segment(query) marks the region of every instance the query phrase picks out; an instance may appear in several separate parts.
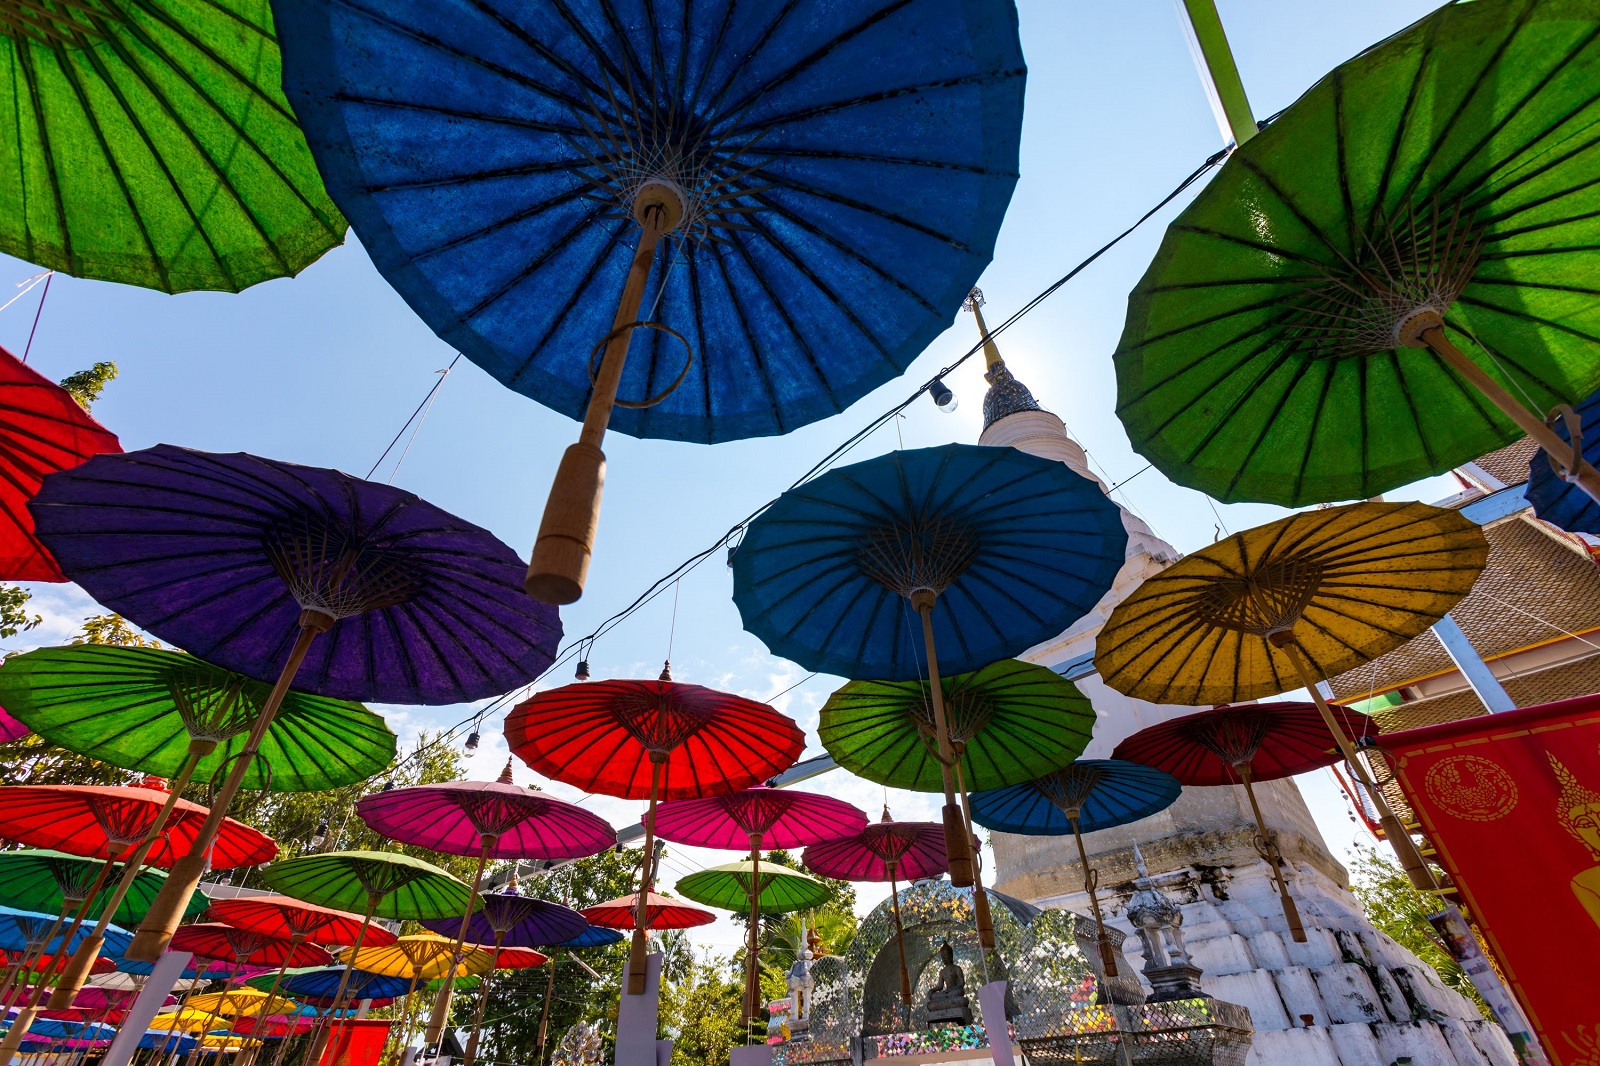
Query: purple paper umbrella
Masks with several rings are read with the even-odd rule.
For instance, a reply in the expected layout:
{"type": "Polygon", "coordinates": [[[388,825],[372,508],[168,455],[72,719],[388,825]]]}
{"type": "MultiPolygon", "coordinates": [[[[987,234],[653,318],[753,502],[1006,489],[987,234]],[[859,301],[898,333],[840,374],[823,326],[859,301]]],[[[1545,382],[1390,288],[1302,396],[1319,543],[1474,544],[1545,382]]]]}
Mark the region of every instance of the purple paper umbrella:
{"type": "MultiPolygon", "coordinates": [[[[595,855],[616,845],[616,830],[596,815],[580,807],[514,784],[510,759],[496,782],[453,781],[382,792],[366,796],[357,805],[357,813],[376,833],[407,844],[458,855],[476,855],[478,860],[471,899],[463,916],[455,922],[455,962],[460,963],[486,862],[491,858],[532,859],[577,858],[595,855]]],[[[457,967],[452,967],[438,996],[427,1031],[427,1042],[438,1041],[447,1017],[457,967]]]]}
{"type": "Polygon", "coordinates": [[[329,470],[277,462],[245,454],[211,454],[162,444],[142,451],[100,457],[49,478],[30,504],[38,534],[70,577],[101,603],[167,642],[212,663],[276,683],[188,855],[175,865],[126,954],[150,962],[164,949],[203,870],[205,853],[290,683],[325,696],[383,702],[441,704],[469,701],[506,691],[534,679],[552,662],[561,634],[557,613],[522,593],[523,564],[515,552],[488,533],[403,491],[329,470]]]}
{"type": "Polygon", "coordinates": [[[654,815],[654,832],[663,839],[687,845],[749,852],[752,863],[751,904],[744,1001],[745,1020],[753,1018],[760,998],[757,941],[759,928],[760,852],[762,848],[797,848],[852,836],[867,828],[867,814],[843,801],[813,793],[793,792],[767,787],[755,787],[733,793],[661,803],[654,815]]]}
{"type": "MultiPolygon", "coordinates": [[[[486,1003],[489,997],[489,986],[498,968],[501,947],[550,948],[549,977],[546,992],[546,1007],[541,1020],[541,1043],[548,1024],[548,1004],[553,991],[554,974],[557,963],[555,949],[591,929],[586,919],[574,910],[543,899],[518,895],[514,876],[507,892],[485,894],[480,897],[483,908],[471,916],[467,929],[467,941],[481,945],[492,945],[492,968],[481,977],[485,984],[479,992],[473,1026],[465,1050],[465,1063],[474,1063],[486,1003]]],[[[455,933],[456,919],[422,921],[424,927],[442,935],[455,933]]]]}

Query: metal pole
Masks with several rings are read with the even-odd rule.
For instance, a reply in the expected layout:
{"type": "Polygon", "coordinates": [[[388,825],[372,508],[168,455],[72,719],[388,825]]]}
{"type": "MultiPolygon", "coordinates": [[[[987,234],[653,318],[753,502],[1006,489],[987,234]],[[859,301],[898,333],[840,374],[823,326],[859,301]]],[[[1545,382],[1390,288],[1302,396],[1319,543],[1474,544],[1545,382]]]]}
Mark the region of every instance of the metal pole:
{"type": "Polygon", "coordinates": [[[1241,146],[1258,133],[1255,120],[1214,0],[1182,0],[1198,47],[1232,133],[1235,144],[1241,146]]]}
{"type": "Polygon", "coordinates": [[[1448,614],[1432,627],[1434,634],[1471,688],[1490,713],[1500,713],[1515,710],[1516,705],[1489,667],[1469,641],[1451,615],[1448,614]]]}

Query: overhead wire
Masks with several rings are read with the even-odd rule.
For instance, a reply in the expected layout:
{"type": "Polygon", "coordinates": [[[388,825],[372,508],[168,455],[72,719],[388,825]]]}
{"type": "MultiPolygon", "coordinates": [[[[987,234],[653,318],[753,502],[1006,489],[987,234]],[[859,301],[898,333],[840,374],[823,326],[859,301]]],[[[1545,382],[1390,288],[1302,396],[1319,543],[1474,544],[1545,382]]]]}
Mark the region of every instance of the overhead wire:
{"type": "MultiPolygon", "coordinates": [[[[656,580],[625,607],[602,620],[590,633],[571,639],[543,673],[522,687],[497,697],[469,717],[442,732],[432,743],[419,747],[395,766],[396,770],[433,748],[445,744],[470,723],[479,722],[499,707],[533,690],[546,676],[573,659],[581,648],[587,657],[595,643],[732,542],[775,501],[774,497],[729,527],[707,547],[696,552],[656,580]]],[[[998,337],[1147,222],[1228,157],[1228,148],[1209,156],[1166,195],[1129,225],[1023,304],[1017,311],[989,330],[990,338],[998,337]]],[[[984,349],[982,339],[923,383],[914,391],[841,442],[791,483],[785,491],[801,486],[832,467],[883,426],[889,424],[932,387],[984,349]]],[[[425,405],[421,404],[397,435],[386,454],[425,405]]],[[[1142,469],[1115,487],[1137,477],[1142,469]]]]}

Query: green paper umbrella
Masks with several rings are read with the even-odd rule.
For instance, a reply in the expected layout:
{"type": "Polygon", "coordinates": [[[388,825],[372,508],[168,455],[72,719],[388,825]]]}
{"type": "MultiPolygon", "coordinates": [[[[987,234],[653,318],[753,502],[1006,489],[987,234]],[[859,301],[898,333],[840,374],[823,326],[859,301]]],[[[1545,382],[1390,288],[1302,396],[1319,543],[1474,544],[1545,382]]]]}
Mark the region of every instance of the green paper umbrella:
{"type": "MultiPolygon", "coordinates": [[[[751,905],[752,861],[743,860],[703,870],[680,879],[676,884],[676,891],[686,898],[707,906],[736,911],[747,911],[751,905]]],[[[759,871],[760,894],[757,906],[761,913],[777,914],[811,909],[826,902],[830,894],[826,885],[803,873],[769,863],[763,863],[759,871]]]]}
{"type": "MultiPolygon", "coordinates": [[[[966,788],[974,791],[1022,783],[1068,765],[1081,755],[1091,738],[1095,715],[1089,700],[1072,683],[1050,669],[1017,660],[1002,660],[978,670],[941,679],[952,746],[961,752],[960,769],[966,788]]],[[[822,707],[818,730],[824,747],[840,766],[868,780],[904,790],[941,792],[942,783],[927,682],[852,681],[835,691],[822,707]]]]}
{"type": "Polygon", "coordinates": [[[342,240],[347,224],[326,194],[301,130],[281,91],[281,63],[268,0],[88,0],[84,2],[29,2],[0,4],[0,81],[7,86],[0,109],[0,251],[67,273],[174,292],[202,289],[237,291],[267,279],[294,275],[342,240]]]}
{"type": "MultiPolygon", "coordinates": [[[[1462,464],[1528,433],[1559,458],[1572,453],[1541,421],[1553,405],[1577,402],[1600,386],[1600,299],[1592,262],[1600,237],[1600,6],[1568,0],[1454,2],[1334,70],[1234,155],[1169,229],[1154,262],[1130,298],[1126,327],[1117,352],[1118,412],[1135,447],[1168,477],[1225,501],[1254,500],[1288,505],[1365,498],[1462,464]]],[[[1600,479],[1586,464],[1576,473],[1593,487],[1600,479]]]]}
{"type": "MultiPolygon", "coordinates": [[[[60,913],[69,902],[75,909],[87,896],[105,865],[103,861],[47,849],[27,849],[0,853],[0,905],[22,909],[60,913]]],[[[148,868],[139,873],[111,919],[114,924],[131,927],[141,920],[167,877],[164,873],[148,868]]],[[[209,900],[198,892],[185,909],[185,920],[196,918],[208,908],[209,900]]],[[[112,893],[112,889],[102,888],[86,913],[99,916],[112,893]]]]}
{"type": "Polygon", "coordinates": [[[267,866],[260,872],[265,883],[278,892],[309,903],[388,919],[419,920],[458,917],[470,903],[471,887],[445,871],[425,861],[395,852],[349,851],[306,855],[267,866]]]}
{"type": "MultiPolygon", "coordinates": [[[[350,851],[307,855],[268,866],[261,872],[265,883],[281,893],[312,904],[365,914],[363,924],[349,953],[352,958],[359,953],[373,917],[408,920],[424,920],[461,916],[476,898],[472,888],[447,872],[427,862],[394,852],[350,851]]],[[[332,1005],[337,1011],[346,995],[351,968],[347,966],[332,1005]]]]}
{"type": "MultiPolygon", "coordinates": [[[[242,749],[271,686],[178,652],[147,648],[80,645],[36,650],[7,660],[0,668],[0,706],[53,743],[116,766],[177,779],[173,789],[181,790],[188,779],[183,770],[192,756],[200,755],[192,772],[198,780],[210,779],[242,749]]],[[[246,772],[243,787],[279,791],[327,790],[359,782],[388,767],[396,753],[396,738],[381,717],[357,703],[290,691],[261,743],[259,754],[246,772]]]]}

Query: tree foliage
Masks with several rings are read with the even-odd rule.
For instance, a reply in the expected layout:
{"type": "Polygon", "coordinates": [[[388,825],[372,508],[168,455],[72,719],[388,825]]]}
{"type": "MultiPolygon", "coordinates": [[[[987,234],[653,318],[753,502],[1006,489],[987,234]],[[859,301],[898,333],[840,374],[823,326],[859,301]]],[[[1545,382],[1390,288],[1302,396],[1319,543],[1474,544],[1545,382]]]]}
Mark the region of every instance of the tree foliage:
{"type": "Polygon", "coordinates": [[[1441,982],[1474,1002],[1487,1018],[1491,1016],[1470,979],[1452,957],[1428,920],[1428,914],[1436,909],[1435,902],[1417,891],[1399,865],[1373,848],[1359,846],[1351,864],[1352,878],[1351,890],[1361,904],[1370,923],[1437,971],[1441,982]]]}
{"type": "MultiPolygon", "coordinates": [[[[729,960],[714,956],[696,963],[688,980],[676,986],[670,999],[670,1036],[675,1040],[671,1066],[725,1066],[730,1048],[742,1044],[745,1038],[742,1022],[742,982],[729,978],[729,960]]],[[[669,997],[664,989],[662,1006],[669,1007],[669,997]]]]}
{"type": "Polygon", "coordinates": [[[0,638],[11,638],[22,632],[33,629],[42,623],[42,616],[37,614],[29,615],[25,608],[31,597],[31,593],[18,585],[0,585],[0,638]]]}
{"type": "Polygon", "coordinates": [[[118,376],[118,368],[116,362],[106,361],[98,361],[88,369],[77,372],[61,380],[59,384],[87,411],[91,409],[93,403],[98,399],[106,384],[118,376]]]}
{"type": "MultiPolygon", "coordinates": [[[[119,785],[137,779],[139,775],[54,745],[38,735],[30,734],[0,746],[0,778],[9,783],[119,785]]],[[[70,640],[70,644],[107,644],[119,646],[160,646],[138,634],[117,614],[86,617],[79,632],[70,640]]],[[[13,636],[0,629],[0,635],[13,636]]]]}

